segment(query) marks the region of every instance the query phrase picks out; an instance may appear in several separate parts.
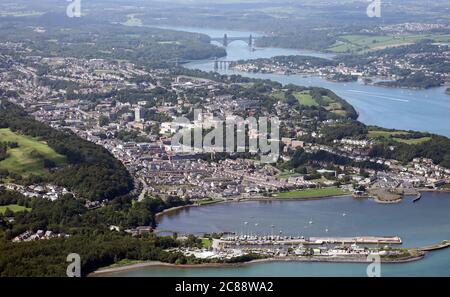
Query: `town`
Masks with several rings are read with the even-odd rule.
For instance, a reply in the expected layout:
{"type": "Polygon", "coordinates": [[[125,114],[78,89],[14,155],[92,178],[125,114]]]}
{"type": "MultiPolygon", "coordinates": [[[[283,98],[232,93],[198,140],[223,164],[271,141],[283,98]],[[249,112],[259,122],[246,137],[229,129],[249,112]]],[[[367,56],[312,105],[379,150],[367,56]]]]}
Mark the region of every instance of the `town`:
{"type": "MultiPolygon", "coordinates": [[[[289,114],[286,104],[281,101],[275,102],[274,114],[282,119],[290,117],[289,130],[279,141],[283,149],[279,158],[285,162],[292,160],[292,153],[299,149],[311,154],[323,152],[348,159],[356,163],[364,162],[384,166],[387,170],[379,170],[341,165],[335,166],[327,162],[318,162],[312,174],[307,175],[281,169],[277,164],[265,164],[257,160],[255,153],[247,155],[231,152],[230,158],[220,159],[214,151],[199,150],[187,153],[172,145],[171,138],[176,131],[171,120],[188,114],[201,104],[203,114],[192,122],[192,127],[212,127],[219,121],[231,115],[271,115],[256,99],[242,96],[233,89],[242,88],[240,83],[233,84],[171,74],[166,70],[145,70],[129,62],[116,63],[100,59],[50,58],[26,55],[28,49],[20,44],[4,43],[0,47],[24,54],[23,60],[12,60],[12,56],[2,55],[2,61],[11,63],[12,71],[0,73],[1,79],[0,88],[9,90],[13,95],[11,101],[23,107],[37,119],[57,129],[69,129],[81,137],[104,147],[125,165],[134,178],[137,198],[141,200],[148,196],[170,197],[176,196],[192,202],[274,198],[281,192],[321,188],[340,187],[344,195],[353,193],[361,198],[367,189],[380,202],[399,201],[400,195],[418,195],[418,189],[435,189],[450,183],[450,170],[435,164],[431,159],[417,158],[406,165],[396,160],[370,157],[368,153],[377,141],[369,138],[363,139],[342,138],[334,140],[328,144],[304,139],[322,139],[321,129],[338,124],[344,120],[340,118],[321,120],[303,115],[297,122],[289,114]],[[47,69],[38,79],[38,67],[47,69]],[[316,179],[307,177],[316,174],[316,179]]],[[[71,189],[56,189],[49,185],[42,187],[36,185],[32,187],[15,186],[14,189],[28,196],[38,196],[54,200],[60,195],[69,194],[71,189]],[[49,193],[45,193],[44,187],[49,188],[49,193]]],[[[256,137],[257,131],[249,130],[249,137],[256,137]]]]}

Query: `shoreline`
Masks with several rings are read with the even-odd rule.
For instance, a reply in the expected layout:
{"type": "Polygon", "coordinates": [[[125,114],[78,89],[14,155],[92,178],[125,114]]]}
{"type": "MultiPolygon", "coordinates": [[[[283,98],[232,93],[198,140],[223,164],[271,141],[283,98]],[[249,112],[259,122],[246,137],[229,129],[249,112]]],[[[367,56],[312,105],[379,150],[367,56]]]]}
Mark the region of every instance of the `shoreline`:
{"type": "MultiPolygon", "coordinates": [[[[259,259],[246,262],[236,263],[213,263],[191,264],[185,264],[179,265],[170,263],[166,263],[158,261],[150,261],[110,268],[101,268],[87,275],[87,277],[101,277],[104,275],[108,276],[108,274],[136,270],[142,268],[154,267],[158,268],[159,267],[183,269],[212,268],[230,268],[241,267],[256,264],[283,262],[318,263],[351,263],[355,264],[372,263],[364,257],[360,257],[355,259],[344,257],[323,256],[323,258],[313,257],[287,257],[273,258],[259,259]]],[[[421,260],[426,256],[427,252],[425,252],[421,255],[417,256],[412,256],[402,259],[382,259],[381,264],[401,264],[413,262],[421,260]]]]}
{"type": "MultiPolygon", "coordinates": [[[[155,214],[155,218],[159,219],[165,215],[170,214],[176,212],[180,210],[192,208],[197,207],[202,207],[220,204],[231,203],[253,202],[251,201],[259,202],[294,201],[310,201],[328,199],[340,198],[351,197],[355,199],[373,199],[376,203],[385,204],[397,204],[403,201],[404,197],[395,200],[389,201],[384,201],[372,196],[357,197],[353,197],[351,193],[345,193],[347,194],[333,195],[328,195],[317,197],[310,197],[288,198],[265,197],[255,198],[244,198],[229,200],[218,201],[214,203],[210,203],[205,205],[195,204],[179,206],[167,209],[155,214]]],[[[420,188],[416,190],[420,193],[450,193],[450,189],[432,189],[420,188]]]]}
{"type": "MultiPolygon", "coordinates": [[[[283,75],[290,76],[294,75],[310,77],[316,77],[324,79],[329,82],[340,83],[349,83],[356,82],[359,80],[344,80],[342,81],[330,78],[325,75],[319,73],[303,72],[282,72],[270,71],[266,72],[260,71],[247,71],[240,69],[237,67],[232,67],[231,70],[244,73],[255,74],[283,75]]],[[[417,86],[387,85],[379,82],[371,83],[364,83],[365,85],[383,88],[392,89],[398,89],[416,91],[420,91],[432,89],[442,88],[447,86],[446,84],[438,85],[440,86],[424,87],[417,86]]],[[[369,77],[361,79],[373,79],[375,78],[369,77]]],[[[443,92],[450,95],[449,93],[443,92]]]]}

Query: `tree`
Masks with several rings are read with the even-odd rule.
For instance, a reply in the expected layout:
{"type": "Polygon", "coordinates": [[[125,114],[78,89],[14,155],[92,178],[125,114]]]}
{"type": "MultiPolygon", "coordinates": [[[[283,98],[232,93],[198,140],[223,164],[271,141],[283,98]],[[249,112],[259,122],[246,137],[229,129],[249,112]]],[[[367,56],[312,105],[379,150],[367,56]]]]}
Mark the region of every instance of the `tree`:
{"type": "Polygon", "coordinates": [[[109,118],[105,116],[101,115],[103,116],[100,116],[99,121],[99,126],[101,127],[105,126],[109,124],[109,118]]]}
{"type": "Polygon", "coordinates": [[[4,216],[7,217],[14,217],[14,213],[8,206],[4,212],[4,216]]]}

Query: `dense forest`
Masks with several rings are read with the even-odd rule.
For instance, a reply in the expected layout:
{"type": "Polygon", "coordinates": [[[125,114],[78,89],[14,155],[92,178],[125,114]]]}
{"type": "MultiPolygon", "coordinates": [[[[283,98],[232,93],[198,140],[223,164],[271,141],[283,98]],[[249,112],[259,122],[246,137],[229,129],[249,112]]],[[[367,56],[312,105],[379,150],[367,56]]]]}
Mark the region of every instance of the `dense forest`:
{"type": "Polygon", "coordinates": [[[86,209],[83,199],[76,199],[71,195],[67,195],[53,202],[49,200],[43,199],[37,197],[31,198],[26,197],[17,192],[0,189],[0,206],[13,205],[19,205],[32,210],[13,214],[14,222],[9,224],[5,234],[8,240],[28,230],[36,232],[38,230],[51,230],[55,232],[60,232],[71,233],[79,229],[86,228],[96,227],[100,229],[105,229],[112,225],[118,226],[123,229],[141,226],[156,226],[155,214],[169,208],[189,204],[189,202],[175,197],[170,197],[164,200],[158,198],[148,197],[141,202],[133,202],[131,198],[127,197],[116,198],[103,207],[91,210],[86,209]]]}
{"type": "Polygon", "coordinates": [[[81,271],[84,276],[102,267],[116,263],[121,260],[138,260],[147,261],[152,260],[176,264],[196,264],[213,261],[234,263],[248,261],[261,257],[256,255],[226,260],[205,260],[187,257],[180,253],[164,251],[166,249],[176,247],[202,247],[201,240],[191,235],[181,241],[174,237],[159,237],[152,233],[134,237],[122,230],[139,226],[156,226],[155,214],[165,209],[190,203],[174,197],[163,200],[159,198],[147,197],[141,202],[133,202],[131,198],[121,197],[113,200],[105,206],[97,209],[88,210],[84,207],[83,200],[74,199],[70,194],[54,202],[39,198],[27,198],[18,193],[0,189],[0,206],[15,204],[26,207],[32,210],[0,215],[0,277],[25,276],[65,276],[67,264],[66,257],[73,252],[81,256],[81,271]],[[12,238],[27,230],[35,232],[39,230],[50,230],[69,235],[61,238],[17,243],[10,242],[12,238]],[[120,231],[112,231],[108,228],[111,224],[120,227],[120,231]]]}
{"type": "Polygon", "coordinates": [[[82,273],[86,274],[100,267],[112,264],[122,259],[143,260],[157,260],[165,262],[181,264],[188,263],[195,263],[196,259],[186,258],[182,254],[166,252],[162,249],[184,245],[200,245],[199,240],[193,237],[182,243],[172,238],[159,237],[152,235],[136,238],[122,231],[118,232],[111,232],[108,227],[113,224],[123,230],[140,226],[152,226],[156,225],[155,214],[167,208],[183,205],[188,203],[177,198],[170,198],[166,200],[148,197],[142,202],[133,203],[131,198],[116,198],[102,208],[88,210],[84,205],[84,200],[74,199],[72,195],[67,195],[53,202],[45,199],[37,198],[28,198],[16,192],[0,189],[0,206],[9,205],[19,205],[31,210],[27,211],[15,212],[8,211],[0,216],[0,276],[65,276],[66,256],[71,253],[79,253],[82,260],[82,273]],[[11,239],[27,230],[34,232],[38,230],[50,230],[57,233],[69,234],[69,237],[18,243],[12,243],[11,239]]]}
{"type": "Polygon", "coordinates": [[[52,182],[70,189],[81,197],[91,200],[96,200],[111,199],[115,197],[129,193],[133,188],[133,181],[126,168],[105,149],[90,142],[84,140],[72,133],[67,131],[59,131],[51,128],[35,120],[30,116],[21,108],[7,101],[0,106],[0,127],[5,128],[10,128],[12,131],[39,138],[46,143],[59,154],[66,156],[69,164],[53,173],[50,177],[52,182]]]}

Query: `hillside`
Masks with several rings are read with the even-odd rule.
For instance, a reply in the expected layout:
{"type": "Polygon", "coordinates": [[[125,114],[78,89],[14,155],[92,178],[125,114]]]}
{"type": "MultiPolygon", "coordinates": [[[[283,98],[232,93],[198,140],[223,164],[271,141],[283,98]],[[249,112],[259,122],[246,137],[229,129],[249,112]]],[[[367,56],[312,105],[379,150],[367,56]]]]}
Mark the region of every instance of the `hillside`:
{"type": "Polygon", "coordinates": [[[114,158],[108,151],[101,147],[80,138],[71,132],[55,130],[35,120],[19,107],[9,102],[3,102],[0,108],[0,142],[9,141],[17,142],[17,148],[7,150],[6,159],[0,162],[0,169],[8,170],[8,179],[17,182],[49,182],[69,188],[81,197],[91,200],[111,199],[129,193],[133,187],[133,180],[122,163],[114,158]]]}
{"type": "Polygon", "coordinates": [[[6,152],[6,158],[0,162],[0,170],[5,170],[26,177],[33,175],[42,175],[47,173],[50,167],[58,167],[62,166],[66,163],[66,159],[64,156],[57,153],[45,143],[38,139],[12,132],[9,128],[0,129],[0,141],[4,143],[14,143],[16,147],[8,148],[6,152]]]}

